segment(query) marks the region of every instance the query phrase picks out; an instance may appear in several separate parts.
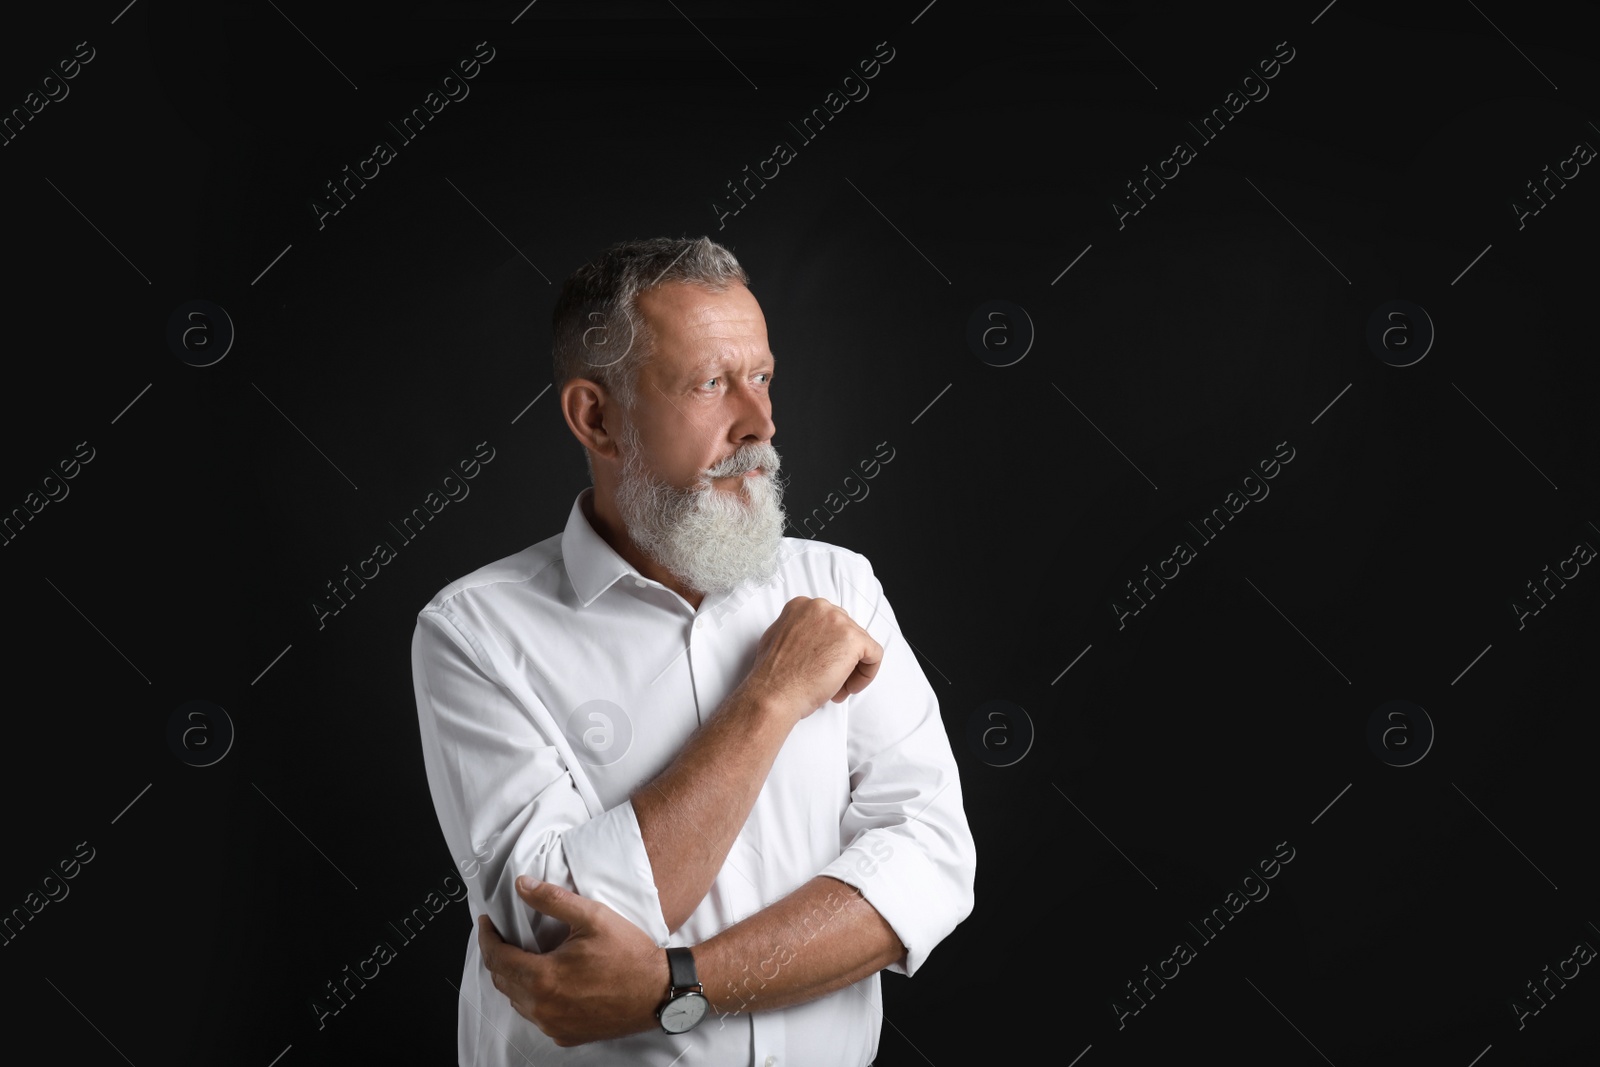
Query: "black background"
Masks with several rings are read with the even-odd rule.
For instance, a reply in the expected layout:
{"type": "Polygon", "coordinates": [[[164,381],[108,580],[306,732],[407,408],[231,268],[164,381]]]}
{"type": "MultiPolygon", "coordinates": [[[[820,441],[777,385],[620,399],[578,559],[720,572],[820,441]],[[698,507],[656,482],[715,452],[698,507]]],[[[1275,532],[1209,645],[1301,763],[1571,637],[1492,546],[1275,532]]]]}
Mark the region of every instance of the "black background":
{"type": "Polygon", "coordinates": [[[453,906],[320,1031],[309,1001],[452,872],[423,776],[409,666],[414,613],[449,580],[559,531],[587,473],[549,385],[549,314],[562,277],[617,239],[710,233],[747,266],[781,364],[772,395],[791,517],[810,513],[883,441],[896,456],[820,536],[869,556],[941,700],[978,846],[977,907],[912,980],[886,975],[880,1064],[963,1063],[977,1050],[1088,1066],[1206,1056],[1275,1064],[1592,1063],[1600,982],[1588,966],[1520,1030],[1510,1000],[1600,931],[1593,854],[1595,577],[1588,566],[1520,630],[1511,599],[1600,531],[1596,492],[1593,247],[1600,183],[1587,166],[1519,230],[1512,200],[1581,141],[1600,146],[1591,5],[1177,5],[894,4],[534,3],[419,4],[320,10],[302,3],[110,4],[7,13],[0,106],[9,111],[84,39],[97,55],[0,153],[5,198],[7,345],[0,510],[9,515],[82,440],[96,456],[0,553],[13,604],[6,644],[6,914],[84,840],[96,856],[0,953],[11,1037],[37,1033],[67,1063],[452,1063],[467,908],[453,906]],[[320,630],[310,603],[483,440],[497,457],[428,530],[320,630]],[[1111,600],[1283,441],[1296,456],[1229,528],[1120,631],[1111,600]],[[1121,1029],[1112,1003],[1282,841],[1296,851],[1271,888],[1121,1029]],[[224,306],[238,334],[221,363],[190,367],[165,343],[169,315],[194,298],[224,306]],[[1372,310],[1397,298],[1425,307],[1438,336],[1420,363],[1391,367],[1364,340],[1372,310]],[[222,762],[187,767],[166,742],[173,709],[196,698],[224,707],[238,734],[222,762]],[[1388,767],[1366,741],[1372,710],[1397,698],[1425,707],[1437,737],[1420,763],[1388,767]],[[1036,336],[1020,363],[992,367],[966,344],[969,317],[993,298],[1025,307],[1036,336]],[[385,130],[484,39],[496,58],[409,146],[385,130]],[[990,699],[1024,707],[1036,736],[1010,767],[966,740],[970,716],[990,699]],[[1211,145],[1187,128],[1286,40],[1295,56],[1211,145]],[[895,56],[810,145],[789,129],[886,40],[895,56]],[[385,137],[399,156],[320,229],[307,202],[385,137]],[[1110,202],[1181,139],[1198,157],[1120,228],[1110,202]],[[781,139],[798,157],[719,229],[715,201],[781,139]]]}

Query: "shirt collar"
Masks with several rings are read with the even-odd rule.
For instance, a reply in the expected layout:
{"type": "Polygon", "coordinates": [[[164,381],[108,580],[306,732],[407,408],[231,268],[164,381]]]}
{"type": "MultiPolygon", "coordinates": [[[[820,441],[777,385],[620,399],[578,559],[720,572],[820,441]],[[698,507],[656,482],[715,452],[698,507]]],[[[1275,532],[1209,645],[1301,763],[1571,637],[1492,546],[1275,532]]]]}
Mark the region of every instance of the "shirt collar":
{"type": "Polygon", "coordinates": [[[583,512],[585,497],[592,497],[595,488],[588,486],[575,497],[561,540],[562,554],[568,577],[582,606],[586,607],[619,579],[626,576],[639,577],[637,570],[617,553],[615,549],[595,530],[583,512]]]}

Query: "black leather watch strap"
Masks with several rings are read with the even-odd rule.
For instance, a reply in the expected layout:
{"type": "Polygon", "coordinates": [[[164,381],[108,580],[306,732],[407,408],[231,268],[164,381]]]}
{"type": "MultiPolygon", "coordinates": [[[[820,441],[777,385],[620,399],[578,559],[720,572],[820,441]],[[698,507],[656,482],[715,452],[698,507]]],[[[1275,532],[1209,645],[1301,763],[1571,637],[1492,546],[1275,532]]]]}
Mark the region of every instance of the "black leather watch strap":
{"type": "Polygon", "coordinates": [[[672,992],[701,986],[691,950],[686,947],[672,947],[666,949],[672,992]]]}

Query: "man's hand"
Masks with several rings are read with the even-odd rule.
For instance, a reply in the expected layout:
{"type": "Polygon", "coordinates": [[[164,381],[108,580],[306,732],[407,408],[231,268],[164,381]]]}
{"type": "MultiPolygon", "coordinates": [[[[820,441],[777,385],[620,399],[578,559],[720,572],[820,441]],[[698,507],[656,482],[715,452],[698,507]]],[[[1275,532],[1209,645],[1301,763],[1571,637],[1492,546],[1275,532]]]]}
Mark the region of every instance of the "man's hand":
{"type": "Polygon", "coordinates": [[[537,882],[523,875],[516,883],[519,896],[534,910],[568,924],[570,932],[564,943],[547,953],[531,953],[503,941],[488,916],[478,917],[478,938],[481,955],[497,989],[509,999],[515,1009],[563,1048],[643,1032],[659,1026],[654,1013],[666,996],[670,982],[665,950],[655,945],[643,931],[609,907],[548,883],[537,882]]]}
{"type": "Polygon", "coordinates": [[[827,702],[839,703],[866,688],[877,674],[884,652],[883,647],[842,608],[822,598],[796,597],[789,601],[759,640],[754,663],[743,684],[770,697],[795,723],[811,714],[827,702]]]}

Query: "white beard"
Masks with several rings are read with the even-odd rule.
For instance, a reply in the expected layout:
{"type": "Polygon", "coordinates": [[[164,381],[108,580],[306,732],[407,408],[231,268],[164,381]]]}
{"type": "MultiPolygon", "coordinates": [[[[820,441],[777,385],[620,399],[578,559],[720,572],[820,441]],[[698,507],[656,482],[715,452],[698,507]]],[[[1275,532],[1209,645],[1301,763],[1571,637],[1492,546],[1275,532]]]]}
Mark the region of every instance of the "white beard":
{"type": "Polygon", "coordinates": [[[723,463],[704,471],[694,488],[683,490],[666,483],[645,465],[640,439],[631,420],[625,417],[619,436],[625,458],[619,473],[616,504],[629,536],[637,548],[689,588],[703,595],[729,591],[748,578],[764,584],[776,574],[786,518],[782,505],[782,485],[776,478],[781,462],[772,444],[751,444],[723,463]],[[741,478],[738,489],[725,491],[715,487],[709,479],[742,472],[761,466],[761,475],[741,478]]]}

